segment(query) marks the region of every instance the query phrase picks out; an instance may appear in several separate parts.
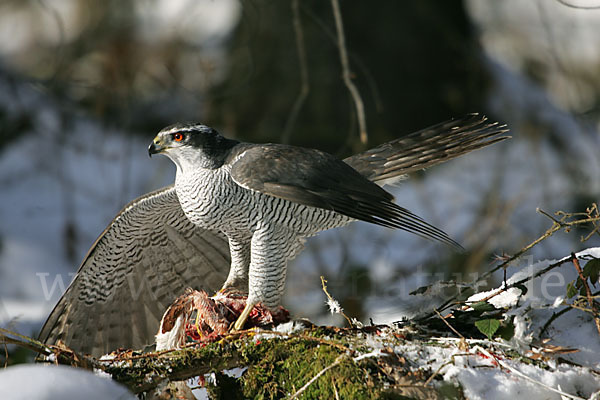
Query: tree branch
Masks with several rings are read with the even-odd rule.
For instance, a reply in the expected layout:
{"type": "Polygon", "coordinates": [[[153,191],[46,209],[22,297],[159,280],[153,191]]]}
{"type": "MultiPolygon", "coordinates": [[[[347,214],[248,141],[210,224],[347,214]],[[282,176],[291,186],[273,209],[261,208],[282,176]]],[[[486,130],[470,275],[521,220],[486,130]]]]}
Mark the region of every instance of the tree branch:
{"type": "Polygon", "coordinates": [[[332,8],[336,26],[339,54],[343,72],[343,79],[346,86],[350,92],[356,108],[357,118],[359,126],[360,139],[363,144],[367,143],[368,139],[363,101],[357,88],[352,81],[347,52],[341,14],[338,0],[331,0],[332,8]]]}

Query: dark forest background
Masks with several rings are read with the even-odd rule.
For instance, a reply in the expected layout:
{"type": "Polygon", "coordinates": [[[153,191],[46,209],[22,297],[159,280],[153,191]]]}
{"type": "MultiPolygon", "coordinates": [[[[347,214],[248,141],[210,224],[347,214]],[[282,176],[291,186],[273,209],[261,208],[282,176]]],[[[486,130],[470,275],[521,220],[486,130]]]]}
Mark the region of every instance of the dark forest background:
{"type": "MultiPolygon", "coordinates": [[[[50,44],[40,36],[29,50],[4,61],[4,73],[19,74],[19,78],[33,80],[38,88],[62,101],[66,112],[74,107],[93,115],[107,124],[148,136],[174,121],[199,120],[245,140],[260,141],[282,141],[282,136],[291,143],[347,154],[359,144],[354,104],[343,82],[331,3],[327,1],[298,1],[298,11],[295,15],[292,1],[252,0],[239,5],[239,20],[231,30],[191,37],[178,29],[179,25],[196,23],[183,12],[168,21],[170,33],[156,38],[145,36],[145,31],[152,31],[151,22],[141,20],[134,2],[108,1],[104,2],[84,1],[74,3],[78,35],[67,38],[65,23],[51,2],[4,2],[3,9],[15,8],[56,25],[59,37],[50,44]],[[302,86],[294,19],[301,23],[308,78],[308,95],[296,118],[290,121],[293,106],[302,86]]],[[[376,5],[364,2],[342,2],[341,9],[353,79],[363,97],[370,146],[449,118],[482,110],[488,85],[476,29],[468,18],[463,1],[382,2],[376,5]]],[[[28,116],[5,115],[2,124],[3,145],[23,131],[28,122],[28,116]]],[[[147,1],[137,3],[150,8],[157,5],[147,1]]]]}

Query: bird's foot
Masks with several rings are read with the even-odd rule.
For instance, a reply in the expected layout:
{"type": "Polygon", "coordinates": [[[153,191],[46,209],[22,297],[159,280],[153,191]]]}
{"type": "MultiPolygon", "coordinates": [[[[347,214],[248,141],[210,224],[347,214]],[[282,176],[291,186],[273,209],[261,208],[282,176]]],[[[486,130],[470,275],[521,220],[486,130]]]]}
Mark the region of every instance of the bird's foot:
{"type": "Polygon", "coordinates": [[[281,306],[279,306],[275,309],[270,309],[259,303],[251,307],[248,303],[236,321],[236,323],[233,328],[234,331],[243,329],[244,327],[248,329],[254,327],[274,325],[290,321],[289,311],[281,306]],[[242,322],[242,317],[244,316],[244,312],[248,313],[242,322]]]}
{"type": "Polygon", "coordinates": [[[229,292],[220,292],[213,297],[214,300],[224,305],[236,316],[235,323],[232,327],[232,331],[238,331],[245,328],[249,329],[254,327],[265,326],[286,322],[290,320],[288,311],[284,308],[280,306],[274,309],[269,309],[260,303],[256,304],[247,304],[247,295],[234,291],[229,292]]]}
{"type": "MultiPolygon", "coordinates": [[[[254,327],[271,325],[289,321],[289,312],[281,306],[275,310],[271,310],[259,303],[252,307],[246,305],[247,295],[234,291],[220,292],[210,298],[206,292],[188,289],[185,293],[177,299],[164,315],[159,334],[164,334],[172,329],[183,328],[185,333],[181,332],[177,337],[186,336],[196,341],[211,342],[227,334],[230,327],[235,322],[234,330],[248,329],[254,327]],[[174,324],[180,316],[183,320],[184,324],[174,324]],[[196,312],[196,319],[191,317],[196,312]]],[[[182,345],[180,338],[178,346],[182,345]]]]}

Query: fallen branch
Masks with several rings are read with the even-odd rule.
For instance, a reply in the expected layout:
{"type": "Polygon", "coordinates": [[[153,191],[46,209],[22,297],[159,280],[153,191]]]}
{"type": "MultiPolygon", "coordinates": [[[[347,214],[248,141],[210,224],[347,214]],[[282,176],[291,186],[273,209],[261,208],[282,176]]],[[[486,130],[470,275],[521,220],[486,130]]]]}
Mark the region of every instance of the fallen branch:
{"type": "Polygon", "coordinates": [[[47,345],[34,339],[0,327],[0,344],[13,344],[32,351],[45,357],[53,356],[55,363],[69,365],[86,369],[100,368],[97,362],[93,357],[89,357],[81,355],[69,348],[59,343],[58,345],[47,345]]]}
{"type": "Polygon", "coordinates": [[[50,347],[36,340],[12,331],[4,328],[0,328],[0,344],[13,344],[28,349],[37,353],[47,355],[52,354],[52,351],[50,347]]]}

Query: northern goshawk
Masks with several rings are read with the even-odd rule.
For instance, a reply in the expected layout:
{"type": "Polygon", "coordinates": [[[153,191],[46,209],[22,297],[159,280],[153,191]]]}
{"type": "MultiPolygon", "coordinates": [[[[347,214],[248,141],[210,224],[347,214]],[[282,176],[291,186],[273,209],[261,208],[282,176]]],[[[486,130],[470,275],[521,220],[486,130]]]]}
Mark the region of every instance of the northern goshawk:
{"type": "Polygon", "coordinates": [[[40,341],[50,344],[62,341],[75,350],[98,356],[121,347],[141,347],[152,344],[163,312],[186,287],[215,292],[219,288],[248,292],[247,305],[234,327],[240,329],[253,305],[260,301],[267,307],[278,306],[283,292],[287,262],[301,250],[305,238],[324,230],[361,220],[392,228],[398,228],[429,238],[456,245],[446,234],[393,202],[393,196],[379,186],[419,170],[424,169],[507,138],[505,126],[488,122],[484,116],[473,114],[463,118],[447,121],[341,160],[321,151],[275,144],[248,144],[224,138],[213,129],[200,124],[178,124],[162,129],[148,149],[150,153],[163,153],[171,158],[177,166],[175,185],[143,196],[127,205],[115,218],[90,249],[73,281],[48,318],[40,334],[40,341]]]}
{"type": "Polygon", "coordinates": [[[221,289],[247,292],[246,306],[234,325],[234,330],[241,330],[254,306],[260,303],[273,311],[280,304],[284,290],[287,264],[303,247],[305,239],[324,230],[343,226],[353,221],[360,220],[391,228],[396,228],[461,247],[445,233],[394,202],[394,196],[376,184],[405,173],[406,159],[423,167],[433,159],[439,161],[503,139],[496,135],[504,129],[494,124],[486,124],[483,118],[472,116],[466,120],[450,122],[421,133],[412,138],[417,147],[407,154],[406,138],[381,146],[342,161],[323,151],[280,144],[251,144],[225,138],[212,128],[198,123],[176,124],[160,130],[148,149],[149,155],[163,153],[176,164],[175,190],[186,217],[198,227],[223,233],[228,239],[232,262],[228,277],[221,289]],[[440,140],[439,129],[451,133],[440,140]]]}

